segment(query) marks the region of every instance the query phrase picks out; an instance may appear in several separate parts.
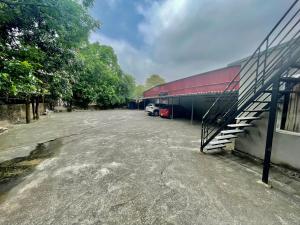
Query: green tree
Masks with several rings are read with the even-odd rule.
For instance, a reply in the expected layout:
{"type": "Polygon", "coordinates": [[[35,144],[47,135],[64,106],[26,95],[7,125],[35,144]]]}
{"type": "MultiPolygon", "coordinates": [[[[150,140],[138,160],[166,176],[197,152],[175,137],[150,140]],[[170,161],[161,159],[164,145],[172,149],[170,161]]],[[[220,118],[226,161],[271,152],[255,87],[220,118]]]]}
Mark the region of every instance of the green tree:
{"type": "Polygon", "coordinates": [[[132,76],[123,73],[118,63],[116,55],[111,47],[98,44],[88,44],[88,38],[91,31],[99,27],[99,23],[89,15],[88,10],[95,0],[0,0],[0,96],[18,96],[26,99],[26,107],[31,99],[36,101],[36,111],[38,107],[39,97],[46,94],[50,100],[62,99],[70,102],[74,102],[85,107],[91,103],[97,103],[103,107],[109,107],[124,104],[133,94],[135,82],[132,76]]]}
{"type": "Polygon", "coordinates": [[[121,104],[127,103],[128,101],[134,97],[135,87],[135,81],[134,77],[128,74],[124,74],[122,77],[120,85],[121,89],[120,92],[121,100],[121,104]]]}
{"type": "Polygon", "coordinates": [[[135,83],[133,77],[123,73],[118,64],[117,57],[111,47],[98,44],[100,43],[92,43],[94,44],[89,44],[80,49],[80,57],[82,61],[83,69],[80,74],[78,74],[76,81],[73,87],[73,99],[76,104],[82,107],[86,107],[91,103],[96,103],[100,106],[105,108],[125,104],[133,95],[135,83]]]}
{"type": "Polygon", "coordinates": [[[16,0],[12,1],[8,0],[0,0],[0,56],[1,60],[0,65],[0,72],[2,78],[5,79],[5,85],[1,81],[0,88],[0,94],[4,95],[33,96],[42,95],[49,93],[52,98],[61,98],[70,99],[72,90],[71,85],[78,69],[77,50],[82,44],[88,41],[89,32],[98,27],[99,23],[94,20],[88,13],[88,7],[94,2],[91,0],[78,1],[74,0],[16,0]],[[26,62],[31,68],[30,79],[39,82],[31,83],[30,86],[35,85],[34,90],[25,88],[17,82],[22,81],[21,74],[26,73],[27,67],[22,66],[17,69],[24,69],[24,73],[10,69],[7,65],[16,63],[21,65],[26,62]],[[21,79],[16,79],[19,75],[21,79]]]}
{"type": "Polygon", "coordinates": [[[162,84],[166,83],[165,82],[164,77],[163,79],[160,75],[155,74],[151,75],[151,76],[147,78],[145,86],[147,90],[148,89],[149,89],[155,86],[162,84]]]}
{"type": "Polygon", "coordinates": [[[146,90],[145,86],[140,84],[141,85],[136,85],[135,88],[134,96],[137,98],[142,97],[143,96],[143,92],[146,90]]]}

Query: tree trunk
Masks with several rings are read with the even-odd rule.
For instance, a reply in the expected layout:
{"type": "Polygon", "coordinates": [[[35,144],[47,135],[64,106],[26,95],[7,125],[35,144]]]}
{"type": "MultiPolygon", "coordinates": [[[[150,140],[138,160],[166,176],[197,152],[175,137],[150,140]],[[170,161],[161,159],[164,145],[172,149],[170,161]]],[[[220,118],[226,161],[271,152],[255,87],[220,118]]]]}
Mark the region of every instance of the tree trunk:
{"type": "Polygon", "coordinates": [[[68,107],[67,111],[70,112],[72,112],[72,104],[73,106],[72,101],[71,99],[69,103],[68,102],[68,107]]]}
{"type": "Polygon", "coordinates": [[[44,94],[42,97],[43,109],[43,114],[46,113],[45,99],[45,98],[44,94]]]}
{"type": "Polygon", "coordinates": [[[32,110],[33,120],[35,120],[35,111],[34,100],[34,96],[31,100],[32,110]]]}
{"type": "Polygon", "coordinates": [[[30,97],[28,97],[30,96],[26,97],[26,122],[27,124],[30,123],[31,118],[30,115],[30,97]]]}
{"type": "Polygon", "coordinates": [[[53,112],[54,108],[54,104],[52,100],[49,101],[50,110],[52,110],[53,112]]]}
{"type": "Polygon", "coordinates": [[[37,95],[36,99],[35,112],[35,117],[38,121],[39,119],[39,98],[37,95]]]}

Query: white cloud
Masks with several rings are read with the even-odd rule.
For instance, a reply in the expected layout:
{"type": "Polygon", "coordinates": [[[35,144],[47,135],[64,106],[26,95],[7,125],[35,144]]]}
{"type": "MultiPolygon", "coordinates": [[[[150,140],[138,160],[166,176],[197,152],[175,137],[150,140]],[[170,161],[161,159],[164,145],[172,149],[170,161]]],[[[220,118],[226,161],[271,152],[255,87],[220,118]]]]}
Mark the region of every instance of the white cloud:
{"type": "Polygon", "coordinates": [[[191,0],[167,0],[163,1],[151,1],[151,4],[146,6],[141,4],[136,7],[138,13],[144,18],[138,26],[139,33],[143,38],[144,46],[140,49],[135,48],[130,44],[122,40],[117,40],[111,39],[102,35],[92,34],[91,40],[98,40],[102,43],[110,45],[114,48],[118,55],[119,60],[122,67],[125,71],[132,74],[136,77],[138,82],[143,82],[148,75],[154,73],[163,75],[167,80],[171,80],[227,65],[231,61],[250,54],[286,10],[293,0],[273,0],[271,5],[270,1],[252,0],[201,0],[197,1],[191,0]]]}

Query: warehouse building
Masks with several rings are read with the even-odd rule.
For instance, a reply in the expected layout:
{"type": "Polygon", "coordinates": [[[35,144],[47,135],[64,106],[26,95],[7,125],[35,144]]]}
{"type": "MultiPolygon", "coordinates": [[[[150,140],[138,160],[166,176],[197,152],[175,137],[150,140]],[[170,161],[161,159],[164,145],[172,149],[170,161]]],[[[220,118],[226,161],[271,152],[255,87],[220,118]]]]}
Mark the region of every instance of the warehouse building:
{"type": "MultiPolygon", "coordinates": [[[[146,105],[149,103],[161,103],[171,105],[179,105],[185,108],[185,110],[189,113],[192,122],[195,119],[201,119],[205,112],[220,94],[224,91],[227,86],[232,80],[235,75],[239,72],[240,66],[235,65],[195,75],[181,79],[177,80],[154,87],[144,92],[143,100],[143,104],[146,105]]],[[[237,98],[238,85],[230,90],[235,92],[234,98],[237,98]]],[[[236,78],[234,83],[238,84],[240,78],[236,78]]],[[[231,98],[224,98],[224,101],[231,101],[231,98]]],[[[222,107],[221,103],[218,107],[222,107]]]]}
{"type": "Polygon", "coordinates": [[[201,151],[206,153],[217,150],[221,150],[233,145],[235,150],[243,152],[263,160],[263,170],[262,181],[267,184],[271,162],[291,167],[300,170],[300,46],[300,28],[299,24],[300,2],[296,0],[254,52],[251,56],[242,59],[228,65],[228,67],[189,77],[158,86],[146,91],[143,98],[145,105],[149,102],[162,102],[168,104],[178,104],[190,110],[191,121],[197,117],[201,120],[201,151]]]}

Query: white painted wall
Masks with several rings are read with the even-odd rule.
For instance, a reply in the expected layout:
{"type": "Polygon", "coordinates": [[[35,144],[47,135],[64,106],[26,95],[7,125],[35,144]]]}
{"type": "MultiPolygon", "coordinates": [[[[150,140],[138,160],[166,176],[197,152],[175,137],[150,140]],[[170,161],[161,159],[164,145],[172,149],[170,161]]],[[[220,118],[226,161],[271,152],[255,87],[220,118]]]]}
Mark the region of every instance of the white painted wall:
{"type": "MultiPolygon", "coordinates": [[[[295,168],[300,169],[300,133],[296,133],[277,129],[274,133],[272,153],[271,160],[274,163],[279,164],[288,165],[295,168]]],[[[264,113],[261,120],[253,121],[254,127],[247,128],[245,134],[239,134],[239,138],[236,141],[236,149],[262,159],[264,158],[264,153],[266,140],[268,119],[268,113],[264,113]]]]}

